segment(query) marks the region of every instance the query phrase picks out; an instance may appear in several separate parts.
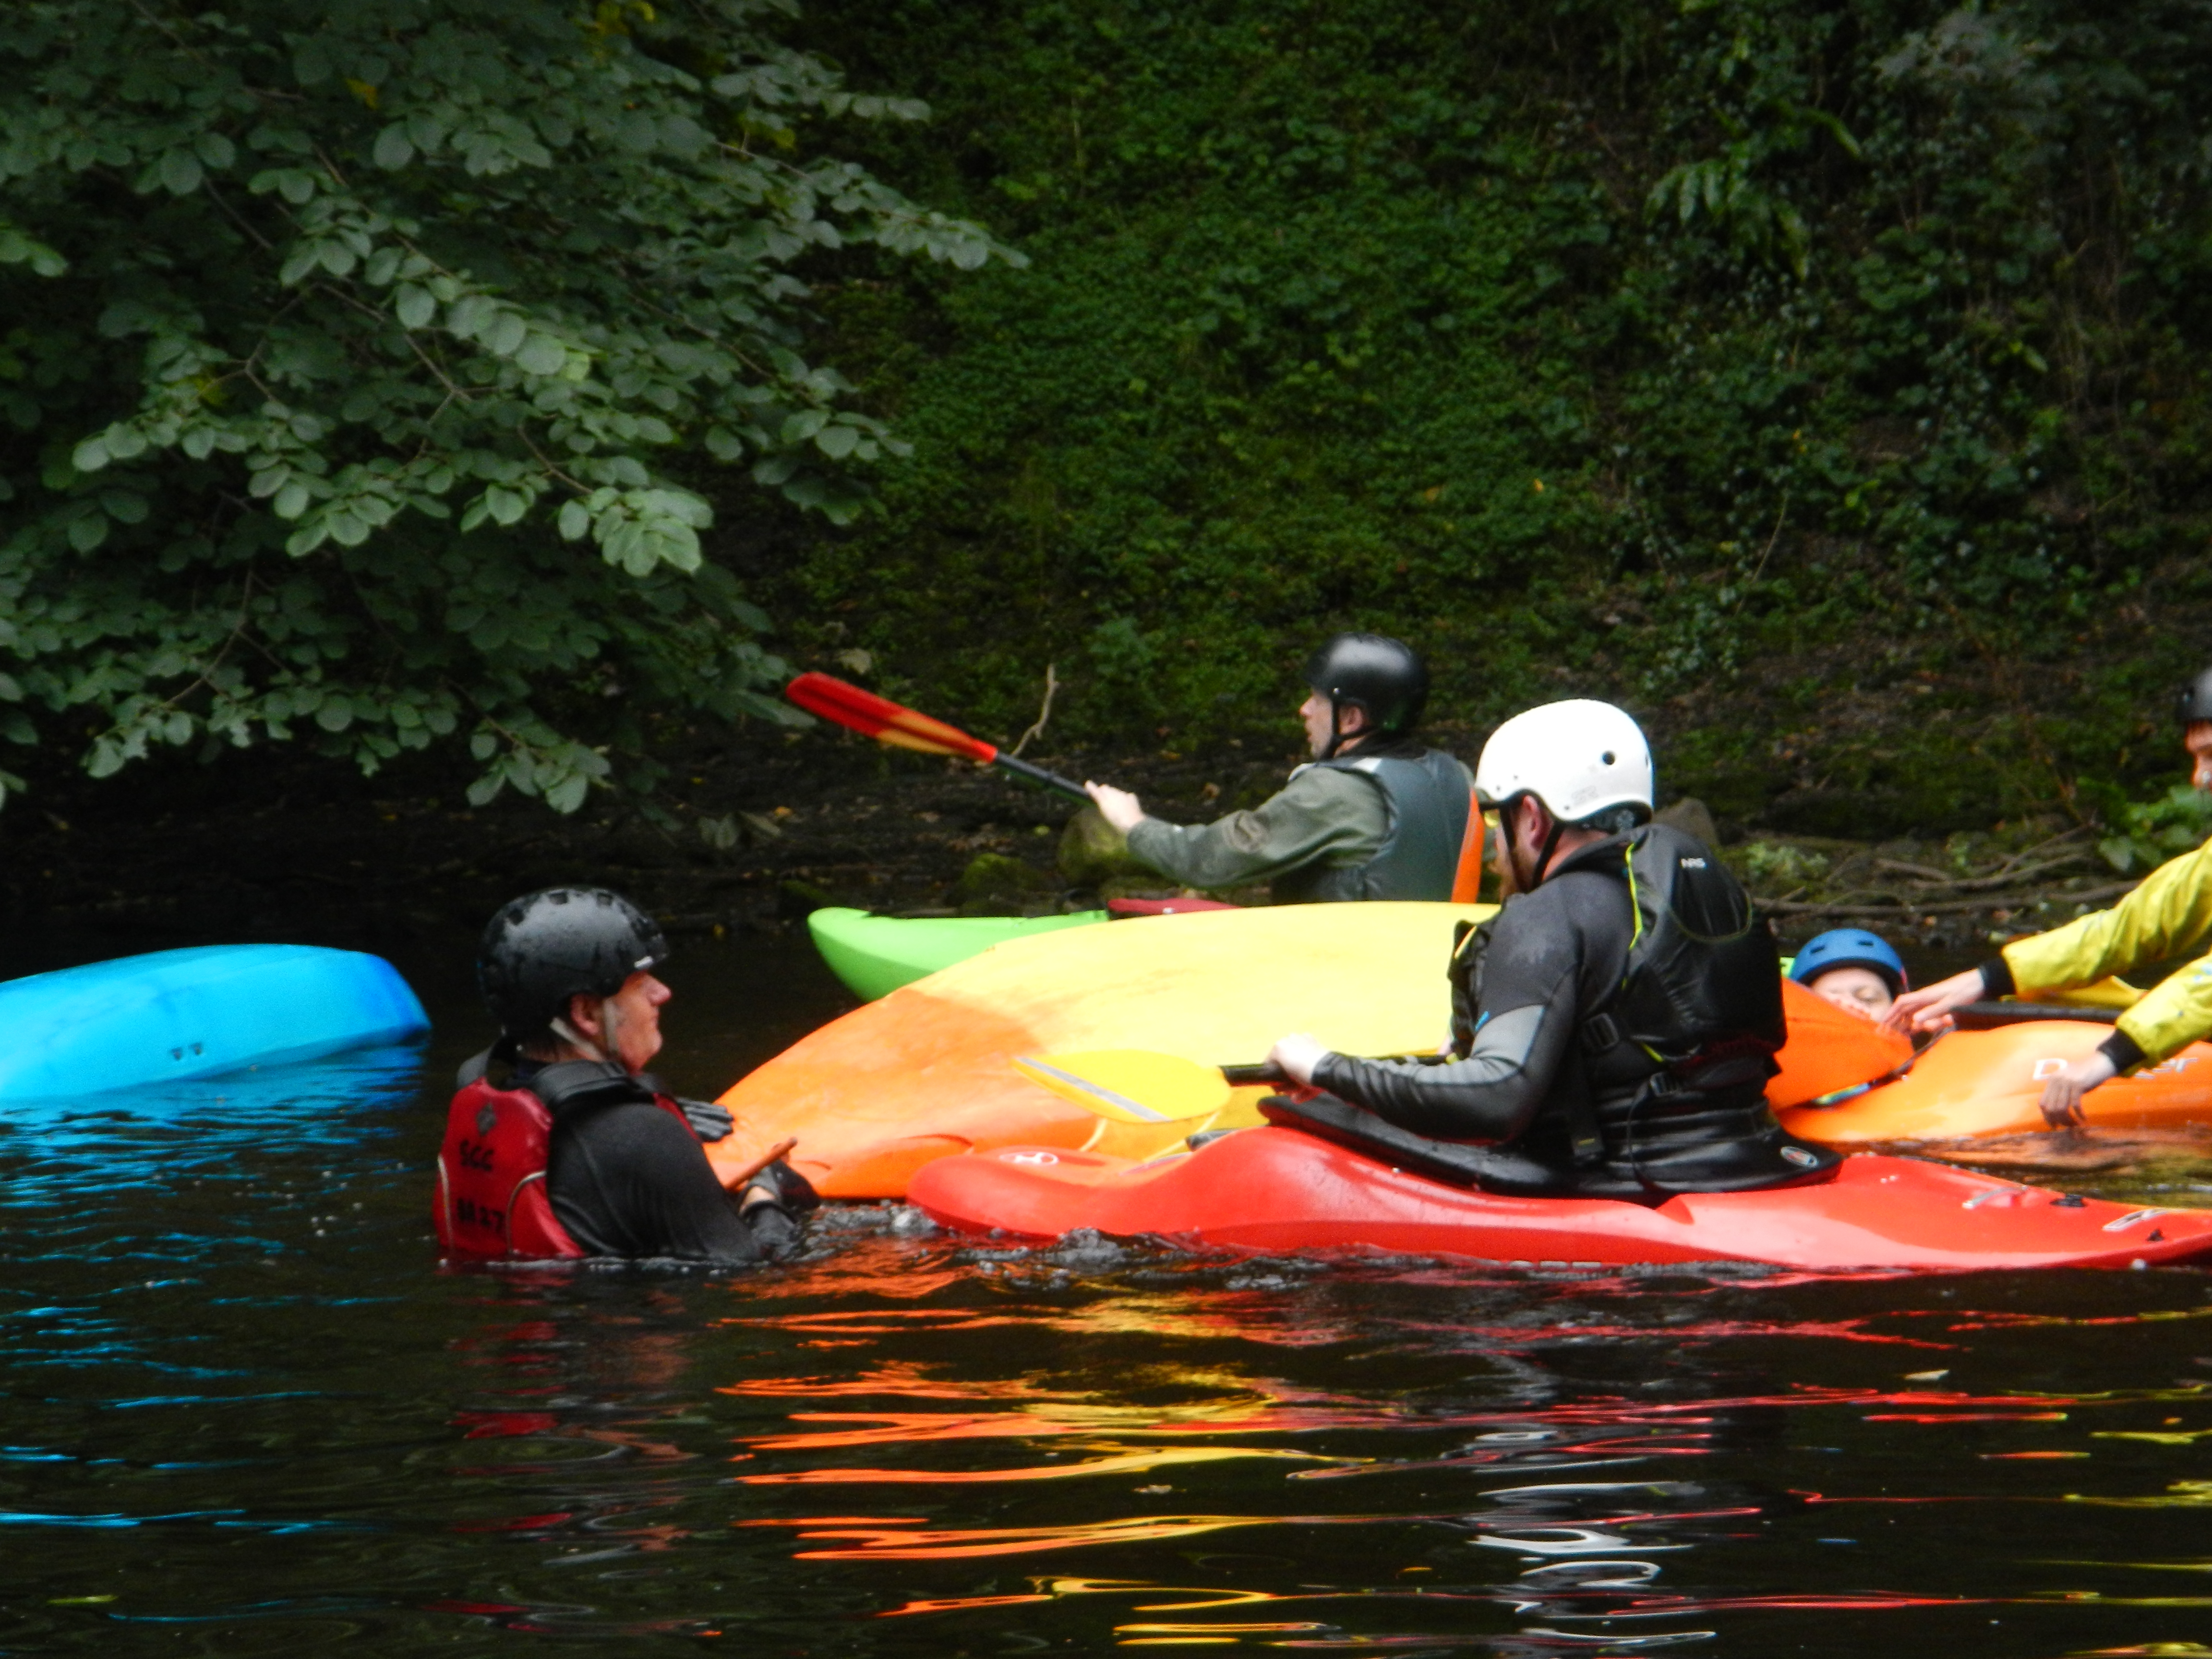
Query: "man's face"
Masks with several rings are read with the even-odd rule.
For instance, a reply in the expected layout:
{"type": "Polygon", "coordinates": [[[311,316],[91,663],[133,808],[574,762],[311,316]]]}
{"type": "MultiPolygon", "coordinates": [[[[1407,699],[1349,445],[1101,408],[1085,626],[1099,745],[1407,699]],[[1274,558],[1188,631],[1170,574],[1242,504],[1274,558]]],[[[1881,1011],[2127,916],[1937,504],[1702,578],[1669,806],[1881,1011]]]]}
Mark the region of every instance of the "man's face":
{"type": "Polygon", "coordinates": [[[2188,726],[2185,737],[2185,744],[2193,760],[2193,784],[2200,791],[2212,792],[2212,721],[2197,721],[2188,726]]]}
{"type": "Polygon", "coordinates": [[[669,988],[648,973],[633,973],[617,994],[600,1003],[581,996],[571,999],[570,1024],[633,1075],[643,1070],[664,1046],[659,1024],[659,1010],[673,995],[669,988]]]}
{"type": "Polygon", "coordinates": [[[1815,994],[1838,1006],[1877,1021],[1888,1012],[1894,999],[1887,981],[1872,969],[1851,965],[1831,970],[1815,978],[1808,987],[1815,994]]]}
{"type": "MultiPolygon", "coordinates": [[[[1318,759],[1327,751],[1331,738],[1332,701],[1318,691],[1311,692],[1298,710],[1309,742],[1310,752],[1318,759]]],[[[1366,729],[1365,712],[1357,706],[1347,706],[1335,710],[1337,730],[1347,739],[1366,729]]]]}

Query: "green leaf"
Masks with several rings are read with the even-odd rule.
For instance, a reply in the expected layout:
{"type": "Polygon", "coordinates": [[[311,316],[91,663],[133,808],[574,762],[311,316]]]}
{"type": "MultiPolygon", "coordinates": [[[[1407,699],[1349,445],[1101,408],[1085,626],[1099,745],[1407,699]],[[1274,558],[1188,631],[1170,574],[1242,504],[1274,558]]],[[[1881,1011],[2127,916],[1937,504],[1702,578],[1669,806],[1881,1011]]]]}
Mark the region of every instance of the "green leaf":
{"type": "Polygon", "coordinates": [[[549,335],[533,332],[529,335],[525,343],[514,355],[517,365],[532,374],[548,376],[557,374],[567,365],[568,353],[561,343],[549,335]]]}
{"type": "Polygon", "coordinates": [[[204,178],[203,166],[198,157],[189,150],[173,149],[164,154],[159,164],[159,175],[161,184],[174,195],[184,196],[198,191],[204,178]]]}
{"type": "Polygon", "coordinates": [[[510,310],[498,313],[479,334],[480,343],[500,356],[512,356],[522,347],[528,337],[526,326],[520,317],[510,310]]]}
{"type": "Polygon", "coordinates": [[[69,525],[67,535],[70,545],[79,553],[89,553],[101,545],[107,538],[108,521],[103,514],[94,512],[76,518],[69,525]]]}
{"type": "Polygon", "coordinates": [[[580,774],[571,774],[546,789],[544,799],[556,811],[565,815],[573,813],[583,804],[588,794],[590,781],[580,774]]]}
{"type": "Polygon", "coordinates": [[[385,127],[377,138],[372,150],[372,158],[378,167],[394,171],[405,167],[415,157],[416,147],[404,123],[396,122],[385,127]]]}
{"type": "Polygon", "coordinates": [[[427,289],[413,283],[402,283],[395,292],[395,312],[403,326],[410,330],[424,329],[431,325],[436,314],[436,301],[427,289]]]}
{"type": "Polygon", "coordinates": [[[570,500],[562,507],[556,520],[558,530],[565,540],[577,540],[587,534],[591,526],[591,514],[581,501],[570,500]]]}

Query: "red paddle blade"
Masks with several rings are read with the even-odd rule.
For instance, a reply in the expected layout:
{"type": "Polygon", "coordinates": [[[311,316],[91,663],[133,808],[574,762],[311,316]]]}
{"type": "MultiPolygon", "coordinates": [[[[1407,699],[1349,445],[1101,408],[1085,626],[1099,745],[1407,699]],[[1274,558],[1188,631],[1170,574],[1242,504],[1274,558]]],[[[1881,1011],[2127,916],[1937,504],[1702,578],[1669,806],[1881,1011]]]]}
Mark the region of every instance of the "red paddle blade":
{"type": "Polygon", "coordinates": [[[829,675],[811,672],[797,677],[787,688],[787,697],[803,709],[887,744],[927,753],[955,756],[988,764],[998,757],[997,748],[957,729],[829,675]]]}

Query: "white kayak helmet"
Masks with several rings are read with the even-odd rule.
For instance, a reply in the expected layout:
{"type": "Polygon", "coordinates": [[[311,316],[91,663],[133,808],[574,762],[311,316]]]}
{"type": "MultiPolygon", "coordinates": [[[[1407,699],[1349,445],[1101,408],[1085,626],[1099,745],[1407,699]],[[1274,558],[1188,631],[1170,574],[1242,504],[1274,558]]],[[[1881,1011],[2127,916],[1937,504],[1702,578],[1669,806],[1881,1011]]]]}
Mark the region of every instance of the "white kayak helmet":
{"type": "Polygon", "coordinates": [[[1613,807],[1632,806],[1638,823],[1650,819],[1654,800],[1656,775],[1648,741],[1635,720],[1622,709],[1601,701],[1577,699],[1548,703],[1517,714],[1498,727],[1484,747],[1475,774],[1474,790],[1485,806],[1499,806],[1523,794],[1534,794],[1560,824],[1580,824],[1613,807]]]}

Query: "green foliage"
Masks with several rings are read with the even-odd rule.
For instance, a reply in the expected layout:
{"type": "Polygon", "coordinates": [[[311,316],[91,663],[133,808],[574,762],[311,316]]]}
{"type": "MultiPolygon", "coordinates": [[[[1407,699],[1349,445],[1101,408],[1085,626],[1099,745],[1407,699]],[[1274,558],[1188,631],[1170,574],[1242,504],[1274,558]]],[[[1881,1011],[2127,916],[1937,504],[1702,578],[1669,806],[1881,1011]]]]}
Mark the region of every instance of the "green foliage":
{"type": "Polygon", "coordinates": [[[807,273],[854,244],[971,270],[1005,252],[975,226],[922,210],[823,144],[843,119],[916,121],[922,104],[850,93],[832,70],[778,38],[789,7],[769,0],[689,0],[659,14],[637,0],[243,0],[219,12],[166,0],[15,0],[0,19],[0,647],[13,659],[0,737],[27,744],[46,727],[84,741],[96,776],[161,746],[309,738],[372,769],[403,751],[464,736],[484,768],[472,800],[511,786],[569,811],[639,743],[641,715],[657,707],[784,719],[757,611],[708,541],[712,495],[781,500],[848,522],[862,501],[860,471],[899,449],[836,370],[804,356],[807,273]]]}
{"type": "Polygon", "coordinates": [[[2163,795],[2146,802],[2108,802],[2105,816],[2113,833],[2099,842],[2099,851],[2116,871],[2124,875],[2145,872],[2183,853],[2191,851],[2212,836],[2212,796],[2185,784],[2175,784],[2163,795]]]}
{"type": "Polygon", "coordinates": [[[1912,728],[1797,740],[1800,696],[1746,690],[1793,661],[1810,704],[1885,693],[1921,662],[2024,657],[2036,733],[2071,765],[2118,766],[2153,684],[2212,640],[2138,635],[2139,662],[2085,665],[2079,635],[2202,544],[2212,406],[2199,366],[2212,339],[2212,184],[2200,137],[2212,125],[2212,40],[2193,6],[2044,0],[1959,9],[1925,0],[1604,0],[1532,6],[1357,0],[1323,9],[1273,0],[1144,8],[1121,0],[890,0],[824,21],[819,41],[854,71],[925,93],[940,117],[928,140],[879,128],[867,154],[951,210],[990,218],[1035,264],[948,286],[923,270],[823,290],[824,313],[915,455],[884,479],[885,516],[814,542],[784,589],[810,646],[866,646],[900,679],[990,727],[1019,730],[1048,659],[1070,677],[1054,732],[1088,738],[1285,726],[1293,667],[1315,634],[1349,623],[1401,632],[1437,659],[1440,708],[1472,724],[1566,689],[1620,697],[1672,726],[1675,783],[1740,794],[1743,813],[1818,793],[1840,830],[1993,817],[2047,803],[2051,787],[2008,705],[1917,709],[1912,728]],[[1756,704],[1748,723],[1701,727],[1720,695],[1756,704]]]}
{"type": "Polygon", "coordinates": [[[1799,886],[1826,874],[1831,862],[1825,855],[1784,843],[1754,841],[1743,848],[1743,870],[1751,880],[1770,889],[1799,886]]]}

